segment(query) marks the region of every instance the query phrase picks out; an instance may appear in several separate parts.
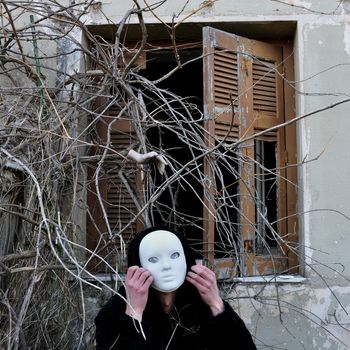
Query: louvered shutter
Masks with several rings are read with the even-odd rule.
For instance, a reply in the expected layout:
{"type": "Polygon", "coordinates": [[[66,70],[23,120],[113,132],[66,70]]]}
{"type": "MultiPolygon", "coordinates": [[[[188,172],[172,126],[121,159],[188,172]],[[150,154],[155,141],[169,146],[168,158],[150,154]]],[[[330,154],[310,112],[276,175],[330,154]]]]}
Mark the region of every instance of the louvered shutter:
{"type": "MultiPolygon", "coordinates": [[[[97,163],[90,164],[88,174],[89,185],[88,202],[90,213],[87,220],[87,247],[105,259],[113,267],[118,266],[119,272],[125,272],[126,267],[125,262],[126,247],[131,238],[142,228],[142,223],[136,217],[138,210],[134,199],[140,200],[140,174],[138,168],[134,162],[126,161],[126,156],[129,149],[137,146],[138,142],[131,121],[126,118],[115,119],[121,109],[112,106],[107,112],[97,123],[96,127],[100,145],[106,146],[109,138],[109,149],[98,178],[98,184],[101,201],[98,198],[96,186],[96,171],[97,163]],[[103,205],[102,209],[101,200],[103,205]]],[[[92,259],[89,268],[95,272],[109,272],[109,269],[104,262],[99,259],[92,259]]]]}
{"type": "MultiPolygon", "coordinates": [[[[206,143],[210,150],[223,139],[228,143],[249,138],[247,142],[240,143],[241,154],[243,161],[240,168],[239,205],[242,213],[240,217],[240,253],[239,259],[241,273],[245,275],[272,273],[286,269],[286,257],[281,255],[275,256],[260,256],[255,253],[255,237],[256,233],[255,218],[254,183],[254,135],[262,131],[280,124],[284,122],[283,93],[283,86],[282,47],[241,37],[208,27],[204,27],[203,32],[204,80],[204,111],[205,115],[206,143]]],[[[213,248],[214,244],[215,214],[215,177],[212,172],[210,164],[213,160],[211,154],[204,161],[204,170],[209,180],[206,182],[204,204],[204,249],[210,261],[214,262],[213,248]]],[[[277,146],[277,165],[280,169],[279,177],[285,178],[284,162],[285,152],[285,132],[283,128],[264,133],[255,139],[274,142],[277,146]]],[[[286,214],[284,181],[280,181],[278,185],[278,218],[284,218],[286,214]]],[[[285,221],[281,219],[278,229],[280,235],[285,234],[285,221]]]]}
{"type": "MultiPolygon", "coordinates": [[[[214,97],[215,105],[219,108],[227,109],[231,107],[231,103],[236,108],[238,104],[238,98],[237,53],[233,52],[227,52],[219,49],[214,52],[214,97]]],[[[218,139],[221,140],[233,141],[238,139],[238,129],[237,125],[230,125],[231,119],[227,118],[219,118],[215,124],[215,134],[218,139]]]]}

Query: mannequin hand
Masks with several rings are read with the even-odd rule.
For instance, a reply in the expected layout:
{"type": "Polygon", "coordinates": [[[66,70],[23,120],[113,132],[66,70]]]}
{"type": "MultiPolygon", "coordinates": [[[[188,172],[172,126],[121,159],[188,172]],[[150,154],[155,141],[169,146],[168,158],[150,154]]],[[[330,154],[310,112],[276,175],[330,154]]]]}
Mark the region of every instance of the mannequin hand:
{"type": "Polygon", "coordinates": [[[168,164],[164,157],[160,155],[157,155],[155,158],[155,163],[158,170],[161,175],[163,175],[165,171],[165,166],[168,165],[168,164]]]}
{"type": "Polygon", "coordinates": [[[155,163],[157,168],[161,175],[163,175],[165,170],[165,166],[168,165],[168,164],[164,157],[158,154],[157,152],[153,151],[143,154],[140,153],[133,150],[129,150],[127,157],[131,159],[140,164],[145,164],[150,162],[154,162],[155,163]]]}
{"type": "Polygon", "coordinates": [[[194,265],[188,273],[186,279],[197,288],[202,299],[210,308],[214,316],[224,311],[224,304],[219,294],[219,290],[217,285],[215,273],[208,268],[202,265],[194,265]]]}
{"type": "Polygon", "coordinates": [[[143,268],[136,266],[132,266],[128,269],[125,282],[128,302],[125,313],[141,322],[142,316],[147,303],[148,298],[148,294],[149,288],[153,281],[153,278],[149,271],[143,268]]]}

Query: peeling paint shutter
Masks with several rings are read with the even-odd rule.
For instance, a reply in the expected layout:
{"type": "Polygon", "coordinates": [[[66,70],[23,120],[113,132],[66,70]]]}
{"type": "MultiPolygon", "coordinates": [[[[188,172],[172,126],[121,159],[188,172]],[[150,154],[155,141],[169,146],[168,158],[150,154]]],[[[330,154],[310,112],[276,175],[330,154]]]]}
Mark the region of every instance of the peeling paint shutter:
{"type": "MultiPolygon", "coordinates": [[[[214,53],[214,104],[220,108],[224,108],[231,107],[231,103],[236,108],[238,104],[238,87],[237,64],[237,54],[234,52],[227,52],[224,50],[216,50],[214,53]]],[[[227,120],[218,120],[215,124],[215,134],[218,139],[221,140],[233,141],[238,139],[238,129],[237,125],[232,125],[231,128],[227,120]]]]}
{"type": "Polygon", "coordinates": [[[275,62],[264,59],[260,59],[259,61],[255,60],[254,59],[252,67],[253,77],[253,94],[254,112],[268,114],[268,115],[277,116],[277,98],[276,79],[275,62]]]}
{"type": "Polygon", "coordinates": [[[234,101],[237,106],[238,88],[237,65],[237,54],[234,52],[227,52],[224,50],[216,50],[214,53],[214,93],[215,105],[224,107],[230,105],[231,97],[234,101]]]}
{"type": "MultiPolygon", "coordinates": [[[[276,151],[277,167],[281,167],[280,178],[286,177],[283,169],[285,158],[285,128],[279,128],[254,137],[255,134],[283,123],[284,117],[283,72],[282,47],[241,37],[205,26],[203,30],[204,82],[204,104],[206,136],[206,143],[209,149],[214,147],[219,142],[225,139],[226,143],[239,141],[241,155],[246,161],[242,162],[240,170],[241,178],[239,189],[240,207],[243,214],[240,219],[241,230],[240,237],[241,256],[236,259],[240,261],[240,270],[242,274],[247,275],[273,273],[286,269],[286,257],[279,253],[276,257],[262,257],[257,255],[255,251],[256,237],[254,187],[254,139],[277,143],[276,151]]],[[[210,164],[213,160],[209,154],[204,163],[204,170],[208,179],[205,190],[204,207],[204,250],[207,254],[209,261],[214,262],[214,232],[216,223],[215,210],[215,177],[211,170],[210,164]]],[[[285,184],[281,181],[278,185],[278,218],[284,218],[286,214],[285,184]]],[[[278,229],[280,235],[286,234],[286,227],[285,220],[281,220],[278,229]]]]}
{"type": "MultiPolygon", "coordinates": [[[[87,219],[87,247],[105,259],[113,268],[118,264],[120,273],[125,271],[125,248],[130,240],[141,227],[139,221],[134,219],[138,211],[132,195],[138,196],[137,190],[141,187],[139,170],[134,162],[125,161],[128,150],[138,143],[132,124],[128,119],[114,120],[120,110],[113,107],[107,111],[105,116],[101,117],[96,126],[100,144],[107,145],[107,134],[109,133],[110,146],[98,178],[99,190],[101,201],[98,199],[98,194],[95,183],[97,163],[90,164],[88,175],[89,186],[88,203],[90,214],[87,219]],[[136,191],[131,195],[130,190],[136,191]],[[102,200],[103,208],[100,207],[102,200]]],[[[92,259],[89,268],[95,272],[110,272],[106,264],[98,259],[92,259]]],[[[101,155],[101,151],[96,153],[101,155]]]]}
{"type": "MultiPolygon", "coordinates": [[[[124,179],[129,183],[130,188],[137,188],[137,168],[135,162],[125,162],[122,157],[118,157],[118,164],[110,164],[107,169],[108,176],[107,205],[107,215],[110,226],[113,233],[117,233],[123,230],[123,238],[125,242],[128,242],[130,238],[136,233],[136,227],[135,216],[137,212],[136,205],[130,193],[121,179],[119,172],[122,171],[124,179]],[[133,221],[133,224],[128,226],[128,224],[133,221]]],[[[121,124],[116,124],[111,131],[111,135],[112,149],[117,152],[125,155],[125,150],[130,149],[130,145],[137,144],[135,132],[131,129],[129,121],[122,129],[121,124]]],[[[116,248],[121,249],[120,244],[117,239],[116,248]]]]}

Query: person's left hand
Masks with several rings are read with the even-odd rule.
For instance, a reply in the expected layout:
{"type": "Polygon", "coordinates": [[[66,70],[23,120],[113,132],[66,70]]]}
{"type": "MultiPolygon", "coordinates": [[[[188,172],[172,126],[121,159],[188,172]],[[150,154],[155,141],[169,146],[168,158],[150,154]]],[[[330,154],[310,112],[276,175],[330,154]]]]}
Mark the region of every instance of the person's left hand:
{"type": "Polygon", "coordinates": [[[186,277],[187,281],[194,285],[197,289],[202,299],[210,308],[214,316],[224,311],[224,304],[219,294],[219,290],[217,285],[215,273],[208,268],[203,265],[194,265],[188,273],[186,277]]]}

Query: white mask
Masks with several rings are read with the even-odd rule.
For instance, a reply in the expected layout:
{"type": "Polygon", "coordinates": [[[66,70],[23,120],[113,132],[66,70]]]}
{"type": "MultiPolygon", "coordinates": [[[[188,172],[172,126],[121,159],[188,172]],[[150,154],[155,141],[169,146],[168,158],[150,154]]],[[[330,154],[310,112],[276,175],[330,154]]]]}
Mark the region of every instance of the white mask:
{"type": "Polygon", "coordinates": [[[141,266],[149,271],[152,275],[154,280],[152,286],[156,289],[162,292],[171,292],[179,288],[183,283],[185,279],[187,270],[186,260],[182,244],[178,237],[174,234],[165,230],[158,230],[150,233],[142,239],[139,248],[139,254],[141,266]]]}

